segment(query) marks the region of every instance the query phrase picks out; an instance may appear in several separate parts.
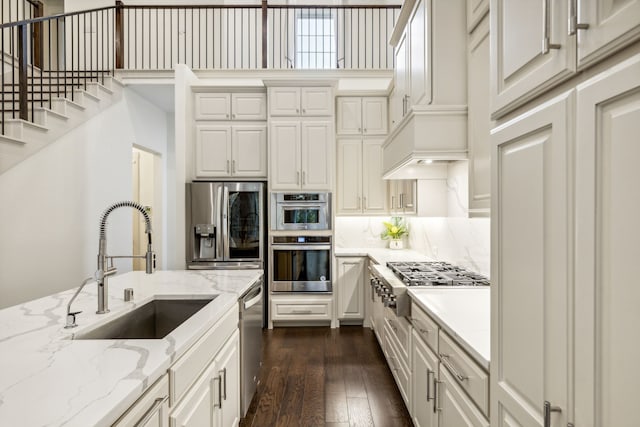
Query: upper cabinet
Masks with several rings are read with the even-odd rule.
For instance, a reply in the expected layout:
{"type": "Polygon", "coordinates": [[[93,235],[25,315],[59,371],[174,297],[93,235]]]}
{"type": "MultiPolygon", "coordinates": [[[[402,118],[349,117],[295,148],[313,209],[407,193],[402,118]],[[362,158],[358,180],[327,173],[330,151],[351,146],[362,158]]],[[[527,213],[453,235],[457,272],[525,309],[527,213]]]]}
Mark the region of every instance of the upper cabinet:
{"type": "Polygon", "coordinates": [[[387,131],[387,98],[383,97],[339,97],[337,103],[337,135],[386,135],[387,131]]]}
{"type": "Polygon", "coordinates": [[[471,33],[489,11],[489,0],[467,0],[467,30],[471,33]]]}
{"type": "Polygon", "coordinates": [[[552,87],[574,75],[576,71],[604,59],[640,37],[640,0],[623,0],[615,2],[608,0],[574,0],[526,2],[512,2],[505,0],[491,0],[491,49],[494,53],[491,57],[491,108],[494,118],[500,117],[520,106],[552,87]]]}
{"type": "Polygon", "coordinates": [[[195,116],[196,120],[266,120],[267,116],[266,107],[266,93],[195,93],[195,116]]]}
{"type": "Polygon", "coordinates": [[[270,87],[268,92],[269,112],[270,116],[333,116],[333,96],[331,87],[270,87]]]}

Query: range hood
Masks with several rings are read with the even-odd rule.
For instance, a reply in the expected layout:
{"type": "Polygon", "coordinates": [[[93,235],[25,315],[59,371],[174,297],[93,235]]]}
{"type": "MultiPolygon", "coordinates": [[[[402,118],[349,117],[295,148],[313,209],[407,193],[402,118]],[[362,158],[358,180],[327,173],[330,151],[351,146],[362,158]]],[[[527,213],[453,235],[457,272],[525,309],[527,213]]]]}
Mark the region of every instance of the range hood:
{"type": "Polygon", "coordinates": [[[394,77],[394,87],[390,97],[390,110],[397,123],[383,144],[383,179],[432,179],[439,163],[467,159],[467,41],[466,12],[464,2],[424,2],[405,1],[390,40],[396,49],[397,60],[394,77]],[[404,63],[397,58],[406,58],[404,63]]]}
{"type": "Polygon", "coordinates": [[[415,106],[388,137],[383,146],[383,179],[429,179],[440,173],[439,168],[442,164],[452,161],[467,159],[467,106],[443,106],[428,105],[426,106],[415,106]]]}

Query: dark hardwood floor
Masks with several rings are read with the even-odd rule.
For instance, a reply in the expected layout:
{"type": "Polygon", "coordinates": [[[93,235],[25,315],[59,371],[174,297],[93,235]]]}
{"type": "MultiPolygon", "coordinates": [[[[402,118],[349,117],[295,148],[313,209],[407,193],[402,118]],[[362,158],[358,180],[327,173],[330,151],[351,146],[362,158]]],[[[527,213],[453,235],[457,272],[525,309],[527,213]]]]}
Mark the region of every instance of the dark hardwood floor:
{"type": "Polygon", "coordinates": [[[357,326],[344,326],[338,329],[322,328],[277,328],[263,333],[265,342],[261,382],[245,418],[241,420],[240,427],[293,426],[374,426],[379,427],[412,426],[411,419],[374,335],[370,329],[357,326]]]}

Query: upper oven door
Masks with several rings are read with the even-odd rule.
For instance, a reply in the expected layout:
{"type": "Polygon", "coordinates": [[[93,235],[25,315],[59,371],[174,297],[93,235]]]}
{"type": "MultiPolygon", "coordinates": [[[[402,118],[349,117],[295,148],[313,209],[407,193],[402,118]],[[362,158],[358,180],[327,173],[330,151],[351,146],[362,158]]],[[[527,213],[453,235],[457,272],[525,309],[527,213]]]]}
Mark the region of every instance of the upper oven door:
{"type": "Polygon", "coordinates": [[[272,292],[332,292],[331,277],[331,245],[273,245],[270,260],[271,264],[272,292]]]}
{"type": "Polygon", "coordinates": [[[278,217],[277,230],[327,230],[330,228],[327,220],[328,214],[326,204],[294,204],[284,203],[278,205],[278,217]]]}

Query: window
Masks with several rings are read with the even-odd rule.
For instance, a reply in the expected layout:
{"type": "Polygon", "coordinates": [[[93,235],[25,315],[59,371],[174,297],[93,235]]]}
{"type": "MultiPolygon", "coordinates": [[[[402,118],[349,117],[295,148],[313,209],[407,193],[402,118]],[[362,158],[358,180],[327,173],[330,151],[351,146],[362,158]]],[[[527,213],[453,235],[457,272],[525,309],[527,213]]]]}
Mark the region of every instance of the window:
{"type": "Polygon", "coordinates": [[[309,9],[298,11],[296,18],[295,34],[296,36],[295,41],[296,45],[295,50],[295,68],[301,68],[312,69],[337,68],[336,39],[336,28],[334,16],[331,10],[323,9],[309,9]]]}

